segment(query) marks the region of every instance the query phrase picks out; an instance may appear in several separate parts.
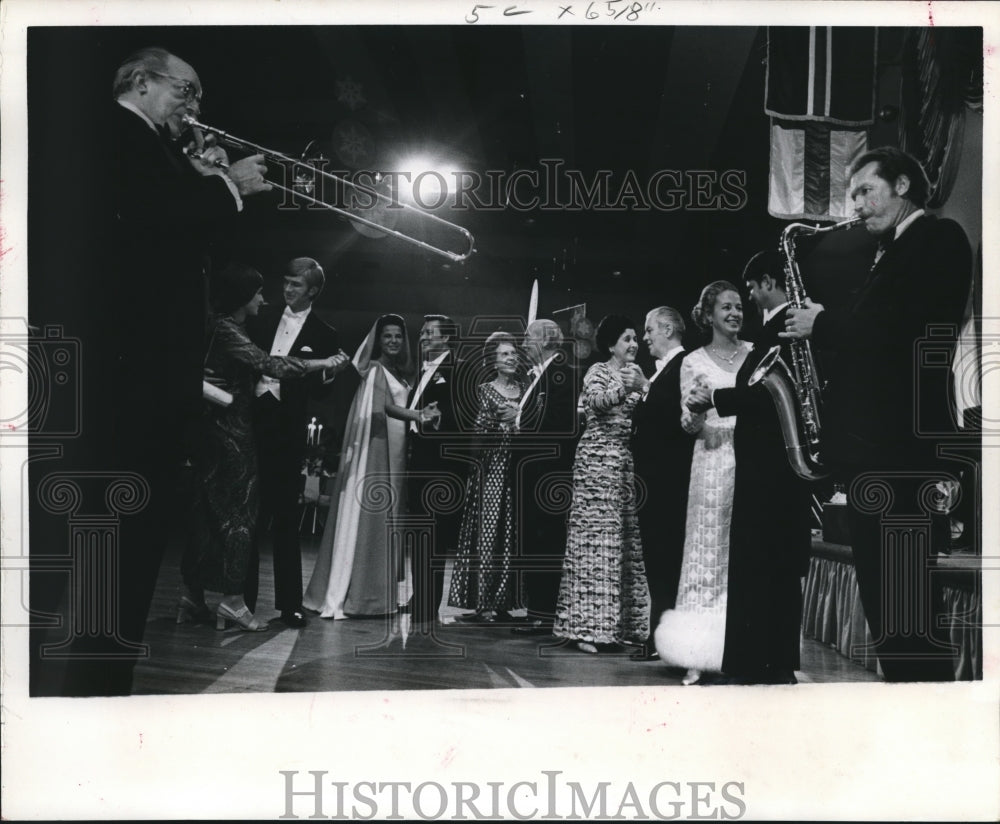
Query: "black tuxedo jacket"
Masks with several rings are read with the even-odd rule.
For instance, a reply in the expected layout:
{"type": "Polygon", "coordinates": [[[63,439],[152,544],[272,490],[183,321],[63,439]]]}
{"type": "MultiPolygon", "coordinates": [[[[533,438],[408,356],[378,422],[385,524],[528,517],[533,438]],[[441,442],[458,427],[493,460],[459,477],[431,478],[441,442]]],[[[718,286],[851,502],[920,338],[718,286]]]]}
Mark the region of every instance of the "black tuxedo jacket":
{"type": "MultiPolygon", "coordinates": [[[[634,409],[632,419],[631,449],[634,459],[636,475],[649,490],[657,490],[657,497],[663,492],[674,490],[682,494],[686,502],[691,459],[695,437],[681,427],[681,397],[679,380],[681,364],[687,353],[682,351],[672,358],[652,383],[646,396],[634,409]]],[[[662,501],[648,501],[646,505],[660,506],[662,501]]]]}
{"type": "MultiPolygon", "coordinates": [[[[434,402],[442,414],[437,427],[427,427],[414,432],[407,423],[409,460],[412,470],[430,472],[442,467],[452,467],[454,462],[442,457],[442,446],[455,443],[459,428],[458,404],[459,377],[463,370],[455,362],[455,354],[452,350],[447,358],[438,366],[420,396],[417,406],[420,410],[434,402]]],[[[422,371],[417,377],[407,399],[407,407],[411,405],[424,375],[422,371]]]]}
{"type": "MultiPolygon", "coordinates": [[[[325,396],[331,390],[332,382],[323,383],[323,372],[313,372],[303,377],[284,379],[280,382],[280,408],[284,426],[297,430],[306,426],[307,407],[310,397],[317,398],[325,396]]],[[[306,317],[288,355],[305,359],[322,359],[333,355],[339,348],[337,331],[319,318],[314,308],[306,317]]],[[[270,352],[285,306],[265,307],[259,315],[248,322],[248,331],[252,341],[266,352],[270,352]]]]}
{"type": "Polygon", "coordinates": [[[769,392],[762,383],[749,387],[748,380],[760,362],[773,346],[780,345],[782,358],[791,370],[792,362],[789,341],[778,337],[785,327],[787,307],[778,312],[763,328],[757,341],[741,366],[734,387],[715,389],[713,399],[718,414],[723,417],[735,415],[734,446],[736,465],[734,504],[731,526],[731,546],[749,547],[748,555],[759,553],[800,572],[806,572],[811,545],[809,484],[794,474],[786,455],[785,445],[776,408],[769,392]]]}
{"type": "MultiPolygon", "coordinates": [[[[561,350],[544,370],[534,387],[529,389],[523,404],[519,427],[519,438],[559,446],[559,454],[541,465],[536,461],[529,464],[543,473],[557,469],[571,469],[575,453],[575,446],[579,431],[579,420],[577,409],[579,374],[561,350]]],[[[532,383],[533,377],[529,375],[528,386],[532,383]]]]}
{"type": "MultiPolygon", "coordinates": [[[[419,398],[416,407],[421,409],[435,402],[442,415],[437,427],[419,428],[414,432],[407,421],[407,444],[408,450],[407,483],[408,508],[410,512],[434,517],[436,526],[435,545],[440,553],[454,548],[460,525],[462,507],[448,507],[442,511],[435,510],[433,501],[425,500],[425,489],[436,482],[445,482],[457,501],[461,501],[469,464],[458,455],[448,454],[448,450],[459,450],[464,454],[471,443],[471,434],[462,431],[460,407],[465,389],[462,384],[462,376],[468,374],[462,363],[456,362],[454,349],[436,369],[419,398]]],[[[411,405],[423,376],[421,372],[407,398],[407,407],[411,405]]]]}
{"type": "Polygon", "coordinates": [[[824,454],[848,465],[905,465],[933,458],[938,436],[954,430],[951,409],[951,357],[970,290],[972,257],[964,231],[955,221],[923,215],[915,220],[881,257],[847,311],[824,310],[816,318],[813,335],[814,345],[832,349],[837,357],[830,372],[824,424],[824,454]]]}
{"type": "Polygon", "coordinates": [[[107,161],[113,195],[110,203],[114,256],[114,282],[108,293],[113,314],[109,323],[114,355],[122,371],[116,396],[134,418],[134,405],[143,405],[143,418],[155,429],[176,424],[176,413],[196,417],[200,411],[207,311],[207,276],[211,243],[238,211],[237,202],[221,176],[199,176],[171,142],[165,140],[136,114],[113,102],[105,120],[111,127],[100,150],[107,161]]]}

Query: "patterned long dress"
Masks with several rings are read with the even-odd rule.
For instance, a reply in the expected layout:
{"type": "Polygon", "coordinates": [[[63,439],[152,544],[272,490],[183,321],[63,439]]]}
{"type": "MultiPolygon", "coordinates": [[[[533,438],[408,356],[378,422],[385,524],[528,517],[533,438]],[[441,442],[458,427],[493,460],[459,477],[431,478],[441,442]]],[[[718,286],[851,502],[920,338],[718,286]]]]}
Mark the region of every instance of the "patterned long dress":
{"type": "Polygon", "coordinates": [[[641,394],[627,391],[617,371],[604,362],[591,366],[584,378],[580,404],[586,415],[586,427],[576,450],[573,474],[573,501],[568,525],[566,550],[553,631],[555,636],[593,643],[641,642],[648,636],[650,603],[638,525],[633,461],[629,448],[631,414],[641,394]]]}
{"type": "MultiPolygon", "coordinates": [[[[728,372],[717,365],[704,347],[688,354],[681,366],[682,425],[686,431],[697,434],[692,457],[685,541],[676,607],[663,613],[655,633],[655,645],[662,662],[672,665],[705,671],[720,671],[724,649],[729,565],[729,537],[735,474],[733,439],[736,416],[719,417],[714,407],[703,413],[692,413],[683,402],[697,381],[707,383],[712,389],[735,386],[736,372],[728,372]]],[[[749,352],[750,346],[745,342],[741,345],[749,352]]]]}
{"type": "Polygon", "coordinates": [[[252,343],[242,326],[228,314],[213,318],[214,327],[205,364],[222,380],[222,387],[234,397],[228,407],[207,404],[202,421],[196,477],[197,489],[188,544],[182,559],[182,578],[195,592],[204,588],[230,595],[243,594],[258,509],[257,457],[252,428],[253,389],[261,375],[280,378],[305,374],[305,363],[296,357],[273,357],[252,343]]]}
{"type": "Polygon", "coordinates": [[[508,399],[501,395],[490,382],[478,386],[479,409],[474,429],[483,442],[468,476],[464,509],[459,533],[457,553],[448,599],[451,606],[483,612],[507,612],[520,606],[515,577],[511,573],[511,559],[515,546],[516,525],[513,501],[510,442],[511,428],[500,423],[499,410],[505,406],[516,405],[520,398],[508,399]]]}

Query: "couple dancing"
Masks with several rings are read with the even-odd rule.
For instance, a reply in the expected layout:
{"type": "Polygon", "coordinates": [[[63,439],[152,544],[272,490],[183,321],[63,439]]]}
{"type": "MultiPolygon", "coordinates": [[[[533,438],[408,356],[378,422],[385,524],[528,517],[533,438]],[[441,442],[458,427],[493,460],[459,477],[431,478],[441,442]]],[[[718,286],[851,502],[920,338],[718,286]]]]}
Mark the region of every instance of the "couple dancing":
{"type": "Polygon", "coordinates": [[[413,572],[398,543],[390,540],[386,526],[405,511],[407,428],[439,425],[442,413],[432,401],[419,410],[415,408],[418,391],[426,396],[429,383],[445,381],[450,351],[441,328],[448,319],[428,316],[421,334],[422,354],[433,366],[424,370],[424,377],[416,383],[404,318],[390,313],[379,318],[351,360],[361,379],[350,409],[329,510],[313,574],[303,600],[304,606],[326,618],[342,619],[354,615],[375,616],[393,614],[409,602],[414,589],[413,572]]]}

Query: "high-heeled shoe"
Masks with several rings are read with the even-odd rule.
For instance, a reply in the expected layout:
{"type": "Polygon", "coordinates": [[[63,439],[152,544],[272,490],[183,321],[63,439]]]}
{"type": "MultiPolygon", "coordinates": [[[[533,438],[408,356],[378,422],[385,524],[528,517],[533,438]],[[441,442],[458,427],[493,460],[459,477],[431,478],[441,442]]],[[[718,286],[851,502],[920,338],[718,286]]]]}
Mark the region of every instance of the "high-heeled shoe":
{"type": "Polygon", "coordinates": [[[204,602],[198,602],[186,595],[182,595],[178,601],[176,619],[176,624],[189,623],[211,623],[212,617],[212,613],[204,602]]]}
{"type": "Polygon", "coordinates": [[[236,624],[243,631],[259,632],[268,630],[268,624],[257,619],[245,604],[239,611],[234,611],[224,603],[220,602],[217,608],[216,617],[216,629],[221,631],[225,629],[229,623],[236,624]]]}
{"type": "Polygon", "coordinates": [[[701,671],[694,669],[689,669],[682,679],[682,684],[686,686],[698,684],[701,677],[701,671]]]}
{"type": "Polygon", "coordinates": [[[598,649],[596,645],[590,642],[584,641],[577,641],[576,645],[579,650],[588,654],[594,655],[598,654],[598,649]]]}

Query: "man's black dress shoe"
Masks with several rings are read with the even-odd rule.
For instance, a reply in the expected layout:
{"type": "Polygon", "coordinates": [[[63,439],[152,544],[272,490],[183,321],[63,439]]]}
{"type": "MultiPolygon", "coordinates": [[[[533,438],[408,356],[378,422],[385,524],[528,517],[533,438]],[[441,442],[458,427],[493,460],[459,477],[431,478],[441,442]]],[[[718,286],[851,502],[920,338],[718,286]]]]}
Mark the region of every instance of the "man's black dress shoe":
{"type": "Polygon", "coordinates": [[[635,661],[647,661],[658,660],[659,657],[657,652],[653,646],[649,644],[642,644],[630,654],[629,659],[635,661]]]}
{"type": "Polygon", "coordinates": [[[512,634],[529,636],[540,635],[548,635],[552,633],[554,623],[538,619],[530,620],[526,622],[515,626],[511,630],[512,634]]]}
{"type": "Polygon", "coordinates": [[[283,623],[288,627],[298,629],[307,626],[307,620],[301,608],[297,610],[283,610],[277,620],[283,623]]]}

